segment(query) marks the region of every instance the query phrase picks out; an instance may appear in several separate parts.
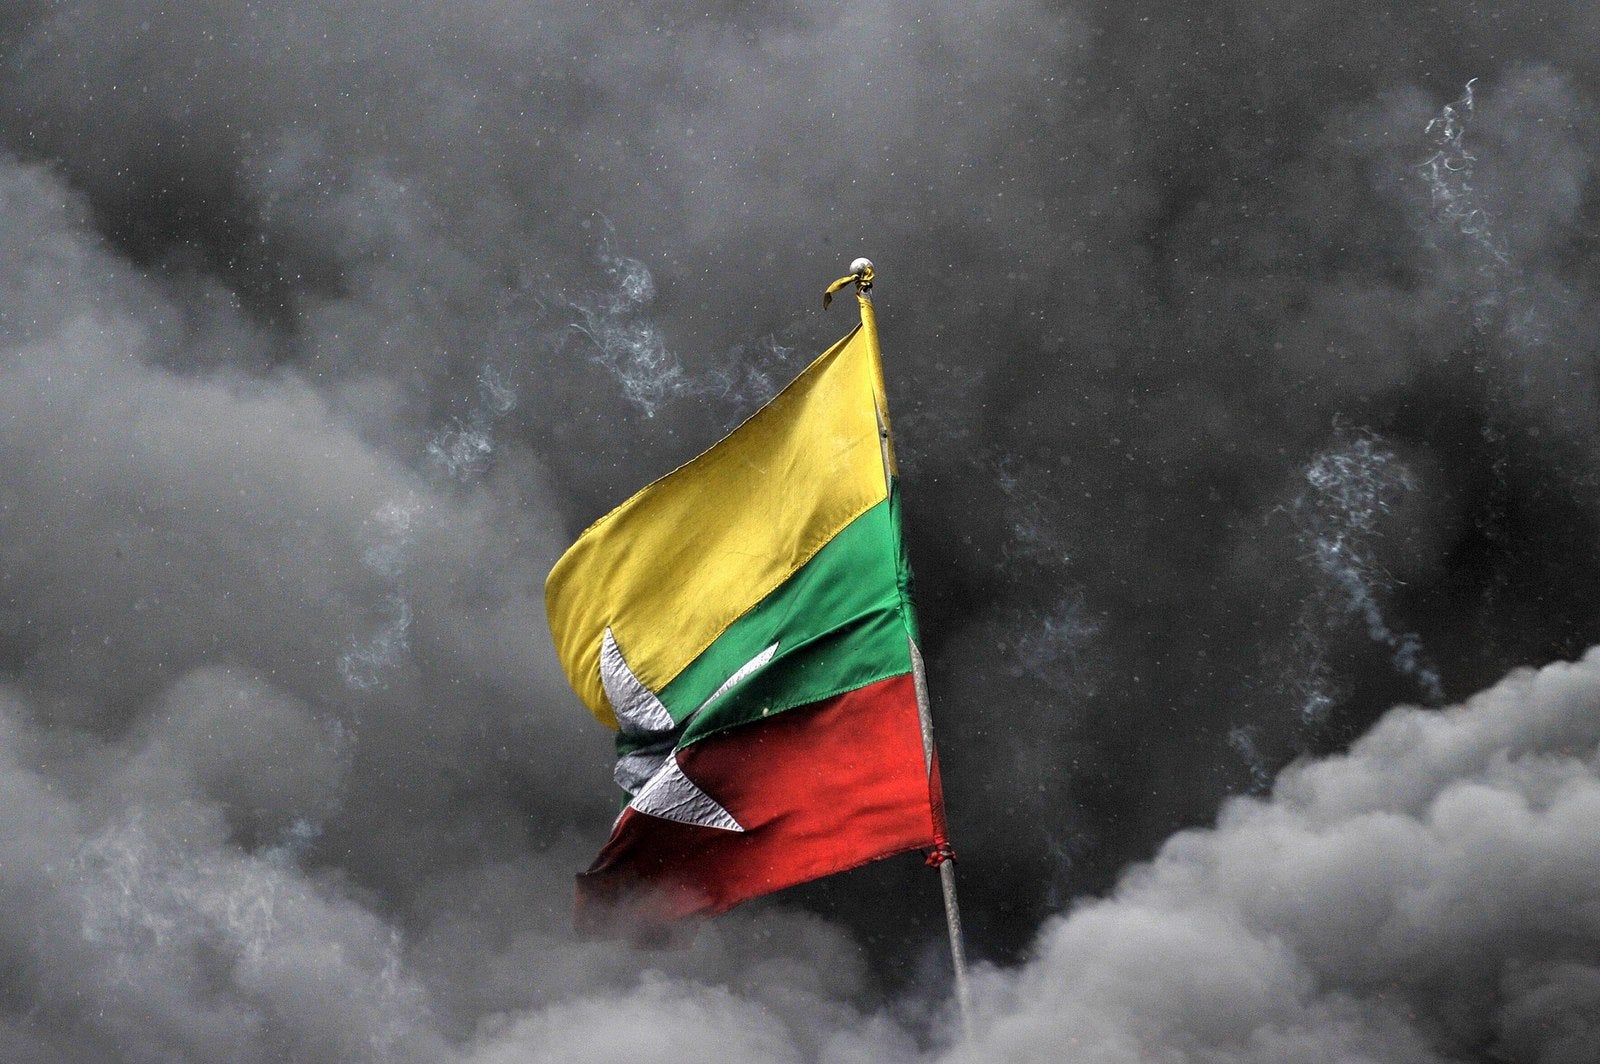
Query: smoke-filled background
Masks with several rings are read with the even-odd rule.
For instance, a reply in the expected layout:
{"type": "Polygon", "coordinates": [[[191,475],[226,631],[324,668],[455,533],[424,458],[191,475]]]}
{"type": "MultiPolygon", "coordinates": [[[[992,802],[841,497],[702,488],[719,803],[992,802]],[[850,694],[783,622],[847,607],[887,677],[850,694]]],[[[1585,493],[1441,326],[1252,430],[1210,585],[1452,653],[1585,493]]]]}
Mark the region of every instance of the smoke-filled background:
{"type": "Polygon", "coordinates": [[[1600,409],[1594,327],[1600,294],[1600,13],[1578,1],[1435,8],[1325,0],[1289,3],[635,4],[12,0],[0,16],[0,1060],[35,1062],[632,1061],[1502,1061],[1583,1064],[1600,1056],[1600,656],[1600,409]],[[849,304],[821,313],[819,290],[859,254],[873,257],[920,601],[979,1001],[973,1040],[955,1037],[935,877],[910,856],[746,906],[674,953],[573,939],[570,880],[600,846],[614,811],[609,741],[561,680],[542,616],[543,575],[588,520],[719,437],[849,326],[849,304]]]}

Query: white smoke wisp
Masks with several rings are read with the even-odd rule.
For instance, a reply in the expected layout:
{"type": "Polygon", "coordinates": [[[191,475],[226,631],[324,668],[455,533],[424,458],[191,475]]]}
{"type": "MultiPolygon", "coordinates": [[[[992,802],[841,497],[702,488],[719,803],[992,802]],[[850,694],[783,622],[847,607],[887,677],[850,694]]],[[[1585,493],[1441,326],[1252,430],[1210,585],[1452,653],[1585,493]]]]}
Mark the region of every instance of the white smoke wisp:
{"type": "Polygon", "coordinates": [[[620,384],[624,398],[652,418],[661,404],[690,388],[680,360],[668,350],[663,334],[646,312],[657,295],[653,276],[643,261],[613,251],[614,232],[608,220],[596,257],[610,287],[568,304],[580,319],[568,327],[589,341],[591,359],[608,371],[620,384]]]}
{"type": "Polygon", "coordinates": [[[495,424],[516,408],[517,394],[510,380],[492,364],[485,364],[479,374],[477,401],[468,416],[435,433],[426,447],[426,460],[430,469],[450,479],[467,482],[477,479],[486,471],[494,451],[493,431],[495,424]]]}
{"type": "Polygon", "coordinates": [[[339,673],[348,687],[362,691],[380,688],[385,684],[387,674],[409,651],[412,611],[402,586],[414,538],[414,524],[422,508],[419,500],[412,496],[387,501],[372,514],[373,540],[362,556],[363,565],[390,585],[382,606],[383,621],[370,637],[355,641],[339,658],[339,673]]]}
{"type": "MultiPolygon", "coordinates": [[[[404,584],[415,537],[415,524],[424,507],[414,492],[385,502],[371,516],[372,539],[362,557],[364,566],[390,586],[382,601],[382,622],[368,638],[355,641],[339,659],[340,674],[347,686],[360,692],[384,687],[388,674],[409,652],[413,615],[404,584]]],[[[426,463],[433,472],[465,484],[477,481],[486,471],[494,451],[493,426],[515,408],[518,396],[510,380],[492,364],[485,364],[477,377],[477,400],[467,419],[435,433],[425,449],[426,463]]]]}
{"type": "Polygon", "coordinates": [[[1013,665],[1010,670],[1013,676],[1028,676],[1044,684],[1051,690],[1062,694],[1075,693],[1081,696],[1093,692],[1093,681],[1086,669],[1087,649],[1100,634],[1101,626],[1088,612],[1081,595],[1075,594],[1063,598],[1044,616],[1015,622],[1021,631],[1013,648],[1013,665]]]}
{"type": "Polygon", "coordinates": [[[1237,754],[1248,770],[1252,793],[1264,792],[1272,781],[1266,756],[1260,747],[1260,729],[1250,725],[1234,725],[1228,732],[1228,745],[1237,754]]]}
{"type": "Polygon", "coordinates": [[[1292,666],[1287,669],[1284,683],[1297,707],[1298,722],[1302,728],[1313,729],[1326,722],[1341,698],[1348,696],[1347,687],[1336,674],[1330,661],[1330,650],[1325,623],[1319,623],[1312,603],[1308,602],[1302,610],[1286,655],[1292,666]]]}
{"type": "Polygon", "coordinates": [[[770,400],[781,387],[784,381],[797,373],[794,356],[797,348],[780,342],[777,334],[767,334],[747,343],[740,344],[728,353],[724,365],[708,369],[702,382],[693,389],[696,394],[701,394],[731,407],[737,418],[747,416],[748,408],[770,400]]]}
{"type": "MultiPolygon", "coordinates": [[[[978,458],[975,463],[990,476],[1003,494],[1005,531],[999,550],[1006,578],[1054,586],[1060,585],[1073,561],[1073,552],[1058,530],[1058,500],[1052,495],[1050,473],[1012,454],[978,458]]],[[[1011,642],[1009,675],[1035,679],[1057,694],[1092,695],[1094,684],[1087,665],[1091,646],[1101,633],[1102,624],[1089,608],[1080,587],[1066,588],[1054,601],[1012,621],[1017,634],[1011,642]]]]}
{"type": "Polygon", "coordinates": [[[1071,559],[1066,545],[1054,530],[1051,509],[1055,504],[1053,496],[1048,493],[1049,473],[1011,454],[1002,454],[997,457],[980,460],[978,466],[989,473],[1007,500],[1006,515],[1010,525],[1010,536],[1003,548],[1007,558],[1046,565],[1068,564],[1071,559]]]}
{"type": "Polygon", "coordinates": [[[381,688],[385,682],[385,675],[409,650],[412,618],[410,605],[402,594],[395,592],[384,597],[383,604],[384,621],[367,640],[357,642],[340,657],[339,666],[341,675],[347,685],[358,690],[381,688]]]}
{"type": "Polygon", "coordinates": [[[657,295],[654,276],[645,262],[615,250],[617,234],[609,221],[602,219],[603,233],[594,255],[606,285],[600,290],[560,299],[577,317],[566,329],[584,340],[591,361],[605,369],[619,385],[623,399],[652,419],[670,401],[691,397],[710,400],[729,409],[728,429],[748,415],[752,408],[770,400],[787,380],[797,374],[796,346],[780,339],[806,323],[805,315],[798,315],[777,330],[734,345],[719,358],[696,358],[692,370],[668,347],[666,337],[649,313],[657,295]]]}
{"type": "MultiPolygon", "coordinates": [[[[1389,650],[1392,666],[1415,682],[1425,698],[1436,704],[1444,700],[1442,682],[1437,669],[1428,662],[1418,634],[1393,630],[1380,602],[1392,589],[1393,582],[1378,562],[1374,544],[1383,533],[1383,519],[1399,499],[1416,488],[1412,472],[1375,434],[1353,434],[1315,456],[1301,469],[1305,487],[1292,505],[1307,559],[1323,577],[1340,612],[1360,617],[1371,640],[1389,650]]],[[[1332,702],[1325,670],[1321,631],[1329,603],[1309,602],[1301,619],[1301,641],[1310,651],[1311,674],[1296,683],[1304,695],[1300,716],[1309,724],[1319,723],[1332,702]]]]}
{"type": "Polygon", "coordinates": [[[1536,307],[1518,297],[1524,295],[1517,269],[1505,239],[1496,231],[1495,221],[1474,184],[1476,168],[1480,160],[1468,144],[1467,134],[1476,112],[1475,79],[1467,81],[1461,97],[1443,107],[1424,129],[1435,151],[1418,167],[1428,186],[1431,219],[1447,231],[1466,239],[1464,252],[1474,278],[1471,296],[1473,329],[1482,334],[1495,328],[1518,340],[1526,341],[1538,336],[1536,307]]]}
{"type": "Polygon", "coordinates": [[[1474,88],[1477,78],[1467,81],[1461,98],[1444,106],[1425,128],[1425,132],[1437,149],[1420,167],[1428,182],[1433,216],[1474,241],[1490,260],[1500,265],[1509,265],[1509,257],[1492,232],[1490,216],[1479,203],[1472,183],[1474,166],[1479,159],[1467,147],[1465,137],[1475,109],[1474,88]]]}
{"type": "Polygon", "coordinates": [[[1579,662],[1520,672],[1453,711],[1395,709],[1345,755],[1290,766],[1268,798],[1233,798],[1212,829],[1183,832],[1169,840],[1150,864],[1129,871],[1113,895],[1051,922],[1038,939],[1036,959],[1017,975],[990,971],[982,982],[980,1036],[946,1058],[962,1062],[1054,1059],[1274,1064],[1323,1062],[1588,1061],[1600,1045],[1600,839],[1592,829],[1600,804],[1600,650],[1579,662]]]}
{"type": "Polygon", "coordinates": [[[1064,831],[1047,833],[1046,851],[1051,863],[1050,873],[1044,894],[1045,903],[1048,910],[1058,912],[1073,899],[1075,885],[1073,875],[1076,864],[1093,845],[1095,838],[1092,833],[1081,827],[1073,826],[1064,831]]]}

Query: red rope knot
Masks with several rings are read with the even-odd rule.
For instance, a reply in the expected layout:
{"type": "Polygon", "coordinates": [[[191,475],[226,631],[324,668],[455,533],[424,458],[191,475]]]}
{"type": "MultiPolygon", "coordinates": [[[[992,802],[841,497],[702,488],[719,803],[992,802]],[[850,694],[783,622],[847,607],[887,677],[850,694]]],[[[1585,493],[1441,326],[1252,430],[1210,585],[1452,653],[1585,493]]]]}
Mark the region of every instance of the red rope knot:
{"type": "Polygon", "coordinates": [[[925,863],[928,867],[938,868],[948,861],[953,861],[957,859],[954,850],[947,842],[939,841],[932,850],[927,853],[925,863]]]}

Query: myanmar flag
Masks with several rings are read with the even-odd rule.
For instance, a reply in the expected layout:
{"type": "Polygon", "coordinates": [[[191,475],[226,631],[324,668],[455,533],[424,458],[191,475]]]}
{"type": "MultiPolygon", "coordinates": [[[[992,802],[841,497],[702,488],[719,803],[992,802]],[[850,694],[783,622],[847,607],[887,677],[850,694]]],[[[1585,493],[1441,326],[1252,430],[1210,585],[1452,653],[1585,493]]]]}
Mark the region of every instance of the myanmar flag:
{"type": "Polygon", "coordinates": [[[616,782],[629,796],[606,844],[578,884],[579,929],[604,931],[620,919],[650,924],[728,909],[746,899],[911,849],[945,847],[936,757],[919,723],[918,653],[872,306],[862,294],[862,322],[757,413],[705,453],[642,490],[586,530],[552,570],[545,588],[549,621],[559,657],[574,689],[599,721],[617,730],[616,782]]]}

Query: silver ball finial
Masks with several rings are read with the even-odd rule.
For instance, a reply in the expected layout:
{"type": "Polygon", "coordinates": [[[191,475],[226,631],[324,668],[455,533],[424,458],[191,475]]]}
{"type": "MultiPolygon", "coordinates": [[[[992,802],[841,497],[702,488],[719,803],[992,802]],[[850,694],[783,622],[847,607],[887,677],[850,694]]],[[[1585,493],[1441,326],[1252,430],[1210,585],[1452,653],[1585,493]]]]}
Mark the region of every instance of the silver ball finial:
{"type": "Polygon", "coordinates": [[[861,275],[866,271],[874,268],[873,263],[868,259],[864,257],[860,257],[853,261],[850,266],[850,271],[852,275],[861,275]]]}

